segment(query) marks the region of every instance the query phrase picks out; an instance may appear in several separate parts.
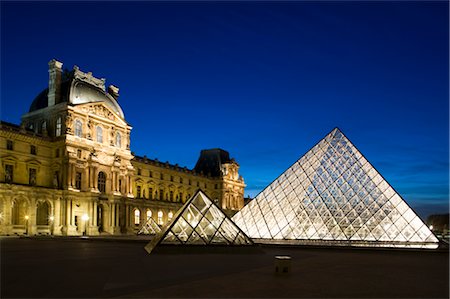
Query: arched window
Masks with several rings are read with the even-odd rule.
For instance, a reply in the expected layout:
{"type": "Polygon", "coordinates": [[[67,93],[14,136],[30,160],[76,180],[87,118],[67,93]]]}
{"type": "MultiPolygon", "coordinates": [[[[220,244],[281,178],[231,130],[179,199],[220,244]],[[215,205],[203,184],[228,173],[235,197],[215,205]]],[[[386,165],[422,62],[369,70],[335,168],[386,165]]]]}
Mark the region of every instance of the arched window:
{"type": "Polygon", "coordinates": [[[140,223],[140,211],[137,209],[135,209],[134,212],[134,223],[135,225],[139,225],[140,223]]]}
{"type": "Polygon", "coordinates": [[[39,225],[49,225],[50,206],[46,201],[44,202],[40,202],[37,204],[36,219],[36,224],[39,225]]]}
{"type": "Polygon", "coordinates": [[[55,136],[60,136],[61,134],[61,117],[58,117],[56,121],[55,134],[55,136]]]}
{"type": "Polygon", "coordinates": [[[146,215],[148,221],[152,216],[152,211],[151,210],[147,210],[146,215]]]}
{"type": "Polygon", "coordinates": [[[116,147],[119,147],[120,149],[121,145],[121,135],[118,131],[116,134],[116,138],[115,143],[116,147]]]}
{"type": "Polygon", "coordinates": [[[103,132],[101,127],[99,126],[97,126],[96,129],[96,138],[97,142],[102,143],[103,143],[103,134],[102,134],[103,132]]]}
{"type": "Polygon", "coordinates": [[[103,193],[106,191],[106,174],[103,172],[99,172],[98,177],[98,190],[103,193]]]}
{"type": "Polygon", "coordinates": [[[12,204],[12,224],[15,225],[25,225],[26,223],[26,219],[28,207],[26,202],[23,200],[14,200],[12,204]]]}
{"type": "Polygon", "coordinates": [[[77,119],[75,123],[75,135],[79,137],[82,137],[82,123],[81,121],[77,119]]]}
{"type": "Polygon", "coordinates": [[[158,211],[158,215],[157,213],[158,219],[158,224],[161,225],[163,224],[163,213],[162,211],[158,211]]]}

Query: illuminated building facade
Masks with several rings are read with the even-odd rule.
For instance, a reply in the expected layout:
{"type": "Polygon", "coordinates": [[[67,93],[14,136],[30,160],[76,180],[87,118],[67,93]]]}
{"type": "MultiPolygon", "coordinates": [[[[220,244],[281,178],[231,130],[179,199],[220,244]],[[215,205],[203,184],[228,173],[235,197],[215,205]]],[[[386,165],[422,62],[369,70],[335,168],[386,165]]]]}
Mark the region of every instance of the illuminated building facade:
{"type": "Polygon", "coordinates": [[[220,205],[226,213],[232,214],[243,207],[245,183],[238,172],[239,164],[230,158],[228,152],[220,149],[203,150],[194,170],[134,155],[130,150],[130,132],[132,128],[126,120],[119,103],[119,89],[112,85],[105,89],[105,79],[96,78],[90,72],[85,73],[75,66],[72,71],[63,71],[61,62],[52,59],[49,63],[49,86],[34,99],[28,113],[24,114],[20,126],[2,122],[0,130],[0,234],[14,234],[97,235],[101,233],[116,234],[136,233],[150,216],[160,225],[167,222],[190,197],[200,188],[220,205]]]}
{"type": "Polygon", "coordinates": [[[233,216],[233,221],[255,242],[285,244],[342,245],[359,246],[393,247],[437,248],[438,240],[425,224],[337,127],[290,167],[240,211],[233,216]]]}

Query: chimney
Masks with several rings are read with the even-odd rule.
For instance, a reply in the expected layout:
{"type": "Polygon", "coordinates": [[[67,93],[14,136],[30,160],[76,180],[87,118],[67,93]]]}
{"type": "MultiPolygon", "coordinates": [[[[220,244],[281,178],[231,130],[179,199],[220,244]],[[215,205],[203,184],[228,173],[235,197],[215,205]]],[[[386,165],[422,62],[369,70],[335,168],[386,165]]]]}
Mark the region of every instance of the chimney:
{"type": "Polygon", "coordinates": [[[108,88],[108,92],[117,102],[119,95],[119,88],[113,85],[110,85],[108,88]]]}
{"type": "Polygon", "coordinates": [[[59,103],[61,99],[61,88],[62,66],[64,64],[60,62],[54,59],[53,59],[48,63],[49,67],[49,76],[48,99],[48,105],[49,107],[59,103]]]}

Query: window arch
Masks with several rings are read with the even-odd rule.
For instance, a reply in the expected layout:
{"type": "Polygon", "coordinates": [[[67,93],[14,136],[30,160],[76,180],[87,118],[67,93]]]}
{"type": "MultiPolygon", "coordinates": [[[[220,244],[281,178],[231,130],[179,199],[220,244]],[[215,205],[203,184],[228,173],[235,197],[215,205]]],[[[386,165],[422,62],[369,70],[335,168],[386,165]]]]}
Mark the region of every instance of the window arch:
{"type": "Polygon", "coordinates": [[[36,215],[36,224],[39,225],[49,225],[50,206],[47,201],[43,201],[45,202],[40,202],[37,204],[36,215]]]}
{"type": "Polygon", "coordinates": [[[134,223],[135,225],[139,225],[140,223],[140,213],[139,209],[135,209],[134,212],[134,223]]]}
{"type": "Polygon", "coordinates": [[[121,145],[121,135],[118,131],[116,134],[115,144],[117,148],[118,146],[120,149],[121,145]]]}
{"type": "Polygon", "coordinates": [[[58,117],[56,121],[55,134],[56,136],[60,136],[61,134],[61,125],[62,127],[61,120],[62,122],[61,117],[58,117]]]}
{"type": "Polygon", "coordinates": [[[26,218],[28,209],[28,205],[26,201],[25,200],[21,200],[17,199],[19,200],[14,200],[12,204],[12,224],[15,225],[25,225],[26,223],[26,218]]]}
{"type": "Polygon", "coordinates": [[[82,123],[78,118],[75,122],[75,135],[79,137],[82,137],[82,123]]]}
{"type": "Polygon", "coordinates": [[[148,221],[152,216],[152,211],[151,210],[147,210],[146,215],[148,221]]]}
{"type": "Polygon", "coordinates": [[[102,127],[98,126],[96,128],[96,139],[98,143],[103,143],[103,132],[102,127]]]}
{"type": "Polygon", "coordinates": [[[103,193],[106,191],[106,175],[105,173],[101,171],[98,175],[98,190],[103,193]]]}

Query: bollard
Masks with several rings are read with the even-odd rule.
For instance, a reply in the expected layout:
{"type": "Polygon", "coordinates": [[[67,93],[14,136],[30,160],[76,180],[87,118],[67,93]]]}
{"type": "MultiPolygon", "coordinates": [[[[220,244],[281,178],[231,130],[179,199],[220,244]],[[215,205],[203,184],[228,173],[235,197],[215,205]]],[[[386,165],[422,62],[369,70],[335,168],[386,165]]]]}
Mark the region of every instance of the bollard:
{"type": "Polygon", "coordinates": [[[289,274],[291,271],[291,257],[289,256],[275,256],[275,274],[289,274]]]}

